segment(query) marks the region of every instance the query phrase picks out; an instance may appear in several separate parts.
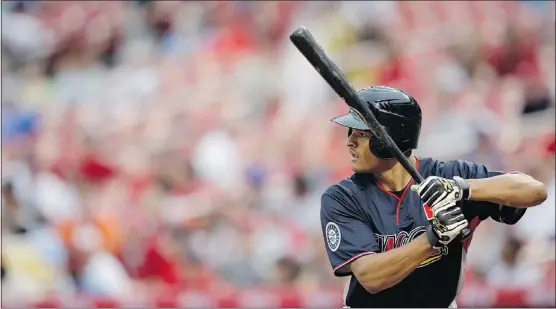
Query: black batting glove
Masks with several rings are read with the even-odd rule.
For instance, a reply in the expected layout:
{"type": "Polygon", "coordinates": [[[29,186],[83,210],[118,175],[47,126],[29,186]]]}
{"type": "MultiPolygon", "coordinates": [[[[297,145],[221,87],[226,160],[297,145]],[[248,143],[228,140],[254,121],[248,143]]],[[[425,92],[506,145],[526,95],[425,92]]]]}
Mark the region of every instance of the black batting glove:
{"type": "Polygon", "coordinates": [[[468,226],[468,222],[465,218],[460,207],[458,207],[454,202],[449,204],[438,206],[431,209],[433,213],[433,218],[427,228],[426,232],[428,241],[433,248],[437,248],[448,245],[452,241],[459,235],[462,230],[468,226]]]}
{"type": "Polygon", "coordinates": [[[453,178],[453,180],[435,176],[429,176],[422,183],[416,186],[412,186],[412,190],[418,193],[425,205],[432,207],[446,205],[459,202],[459,201],[469,199],[470,193],[469,184],[463,179],[457,176],[453,178]]]}

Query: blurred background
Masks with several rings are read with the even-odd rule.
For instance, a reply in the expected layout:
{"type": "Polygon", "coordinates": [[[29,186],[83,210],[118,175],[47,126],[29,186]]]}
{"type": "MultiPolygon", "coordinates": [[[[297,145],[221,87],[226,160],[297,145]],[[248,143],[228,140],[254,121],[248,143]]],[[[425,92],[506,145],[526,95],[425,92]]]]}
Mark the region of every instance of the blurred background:
{"type": "Polygon", "coordinates": [[[549,186],[549,199],[542,205],[529,211],[516,226],[504,226],[489,219],[478,228],[469,251],[465,287],[458,300],[460,306],[491,307],[555,307],[555,183],[554,174],[555,23],[554,2],[543,1],[288,2],[20,1],[1,1],[2,121],[2,303],[3,307],[122,306],[199,307],[341,307],[344,280],[334,278],[324,248],[319,219],[320,196],[326,187],[351,174],[345,144],[346,130],[328,121],[348,109],[287,39],[290,32],[302,24],[308,27],[357,88],[378,84],[399,87],[416,97],[425,112],[419,155],[445,159],[469,159],[499,170],[518,170],[532,175],[549,186]]]}

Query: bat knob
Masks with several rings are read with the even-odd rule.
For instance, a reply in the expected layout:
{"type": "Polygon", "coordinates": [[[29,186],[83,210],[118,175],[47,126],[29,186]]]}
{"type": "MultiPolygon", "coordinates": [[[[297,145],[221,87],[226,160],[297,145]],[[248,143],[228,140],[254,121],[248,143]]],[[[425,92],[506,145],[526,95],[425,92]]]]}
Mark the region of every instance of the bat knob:
{"type": "Polygon", "coordinates": [[[462,241],[464,241],[468,239],[472,234],[471,230],[470,229],[466,227],[466,228],[462,230],[460,234],[461,236],[462,241]]]}

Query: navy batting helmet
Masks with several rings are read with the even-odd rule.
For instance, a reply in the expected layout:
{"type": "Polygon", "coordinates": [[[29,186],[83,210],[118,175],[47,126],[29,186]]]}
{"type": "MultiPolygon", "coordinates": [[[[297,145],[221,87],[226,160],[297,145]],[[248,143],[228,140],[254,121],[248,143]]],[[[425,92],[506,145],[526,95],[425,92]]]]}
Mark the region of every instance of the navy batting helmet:
{"type": "MultiPolygon", "coordinates": [[[[358,95],[364,102],[368,103],[371,110],[380,124],[382,125],[398,147],[404,153],[417,148],[420,134],[422,116],[420,107],[417,101],[409,95],[398,89],[385,86],[374,86],[359,91],[358,95]]],[[[348,114],[334,118],[332,121],[350,129],[348,134],[351,134],[352,129],[363,130],[371,130],[360,118],[357,111],[351,110],[348,114]]],[[[373,135],[370,141],[370,151],[377,157],[383,159],[391,159],[394,157],[377,137],[373,135]]]]}

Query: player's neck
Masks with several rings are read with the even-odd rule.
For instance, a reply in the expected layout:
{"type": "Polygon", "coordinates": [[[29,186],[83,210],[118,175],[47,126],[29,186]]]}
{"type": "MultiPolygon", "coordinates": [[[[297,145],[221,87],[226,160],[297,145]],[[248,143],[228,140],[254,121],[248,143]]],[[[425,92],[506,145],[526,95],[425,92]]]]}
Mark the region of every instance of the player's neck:
{"type": "MultiPolygon", "coordinates": [[[[411,180],[412,177],[398,161],[392,168],[386,171],[374,174],[376,179],[386,190],[393,191],[400,191],[404,189],[411,180]]],[[[413,156],[409,156],[409,161],[414,165],[416,164],[416,160],[413,156]]]]}

